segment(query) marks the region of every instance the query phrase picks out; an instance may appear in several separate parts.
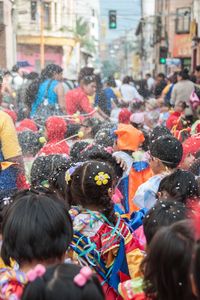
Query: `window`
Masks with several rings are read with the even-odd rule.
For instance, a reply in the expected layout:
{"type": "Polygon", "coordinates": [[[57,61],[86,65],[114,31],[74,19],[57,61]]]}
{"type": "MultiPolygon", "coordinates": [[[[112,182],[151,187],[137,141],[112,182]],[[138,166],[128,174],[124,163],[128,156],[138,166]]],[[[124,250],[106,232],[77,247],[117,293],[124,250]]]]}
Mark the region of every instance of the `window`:
{"type": "Polygon", "coordinates": [[[49,29],[51,25],[51,3],[45,2],[44,5],[44,24],[45,28],[49,29]]]}
{"type": "Polygon", "coordinates": [[[55,1],[54,8],[55,22],[57,25],[57,12],[58,14],[57,7],[57,3],[55,1]]]}
{"type": "Polygon", "coordinates": [[[31,1],[31,20],[34,21],[36,20],[37,8],[37,1],[31,1]]]}
{"type": "Polygon", "coordinates": [[[181,9],[177,9],[176,14],[177,14],[176,23],[176,33],[180,33],[178,34],[185,33],[189,33],[190,31],[191,13],[191,9],[189,8],[179,8],[181,9]]]}

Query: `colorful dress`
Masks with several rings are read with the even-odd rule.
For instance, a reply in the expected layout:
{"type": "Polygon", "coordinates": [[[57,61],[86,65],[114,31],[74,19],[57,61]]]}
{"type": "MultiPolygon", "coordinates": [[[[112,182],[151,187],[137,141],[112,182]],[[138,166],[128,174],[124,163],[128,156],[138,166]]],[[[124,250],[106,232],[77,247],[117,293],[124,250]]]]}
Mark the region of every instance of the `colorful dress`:
{"type": "Polygon", "coordinates": [[[74,207],[69,211],[73,221],[74,236],[70,248],[69,255],[73,261],[77,261],[82,265],[89,265],[98,274],[106,295],[106,299],[118,299],[118,287],[119,283],[139,275],[138,271],[141,260],[143,258],[143,254],[139,250],[139,244],[130,231],[128,227],[122,219],[118,216],[115,225],[111,224],[104,215],[96,211],[92,211],[78,207],[74,207]]]}

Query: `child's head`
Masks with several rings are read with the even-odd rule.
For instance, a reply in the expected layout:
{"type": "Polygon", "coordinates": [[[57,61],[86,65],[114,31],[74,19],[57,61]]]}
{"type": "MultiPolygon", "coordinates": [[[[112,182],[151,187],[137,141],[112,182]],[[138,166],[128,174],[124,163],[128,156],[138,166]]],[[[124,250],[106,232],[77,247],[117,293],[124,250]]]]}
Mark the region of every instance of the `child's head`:
{"type": "Polygon", "coordinates": [[[130,110],[126,108],[125,108],[121,110],[119,114],[118,119],[119,123],[126,124],[130,124],[130,120],[131,114],[132,114],[130,110]]]}
{"type": "Polygon", "coordinates": [[[105,147],[113,147],[114,142],[114,138],[111,133],[111,129],[107,128],[102,128],[104,129],[100,129],[96,134],[94,140],[95,144],[105,147]]]}
{"type": "Polygon", "coordinates": [[[187,215],[187,211],[185,206],[184,204],[179,202],[174,202],[173,200],[170,200],[166,201],[161,201],[157,202],[155,206],[150,209],[147,214],[143,220],[143,224],[144,232],[146,239],[148,247],[154,236],[160,228],[165,227],[182,220],[186,219],[187,215]]]}
{"type": "Polygon", "coordinates": [[[199,151],[200,145],[200,135],[198,135],[190,137],[183,142],[183,154],[182,159],[180,165],[181,168],[188,170],[191,166],[195,160],[195,156],[198,151],[199,151]]]}
{"type": "Polygon", "coordinates": [[[68,185],[68,203],[75,205],[80,205],[84,208],[93,210],[97,210],[101,212],[112,222],[116,221],[115,220],[113,205],[111,198],[113,194],[113,183],[114,179],[113,168],[109,164],[101,162],[95,161],[89,161],[78,167],[76,169],[71,176],[68,185]]]}
{"type": "Polygon", "coordinates": [[[196,180],[194,175],[191,172],[182,170],[181,169],[177,169],[169,175],[163,178],[160,183],[158,191],[158,195],[157,193],[159,199],[174,199],[175,201],[179,201],[185,203],[189,198],[198,197],[198,184],[196,180]]]}
{"type": "Polygon", "coordinates": [[[33,163],[31,170],[31,184],[33,187],[42,186],[46,186],[46,184],[51,177],[52,179],[52,176],[57,169],[64,165],[68,165],[68,161],[66,157],[64,155],[60,155],[56,154],[58,155],[53,155],[43,156],[37,157],[33,163]]]}
{"type": "Polygon", "coordinates": [[[38,189],[36,190],[25,190],[17,194],[12,198],[13,202],[9,207],[4,217],[2,228],[3,241],[1,255],[3,260],[6,265],[10,266],[10,258],[14,259],[19,265],[22,270],[26,271],[31,266],[40,263],[47,265],[54,264],[57,262],[62,262],[66,251],[72,238],[72,233],[73,233],[71,220],[63,203],[57,198],[55,193],[51,193],[43,189],[38,189]]]}
{"type": "Polygon", "coordinates": [[[73,161],[79,161],[80,156],[82,151],[87,148],[88,145],[89,147],[89,143],[85,141],[79,141],[75,142],[71,148],[70,153],[70,155],[73,161]]]}
{"type": "Polygon", "coordinates": [[[164,172],[162,171],[167,171],[168,169],[172,169],[176,168],[179,164],[182,158],[183,149],[182,146],[181,142],[174,137],[170,135],[165,135],[167,136],[160,137],[150,143],[150,165],[154,173],[157,174],[164,172]]]}
{"type": "Polygon", "coordinates": [[[21,132],[18,134],[18,138],[22,151],[22,152],[24,156],[28,156],[29,155],[34,156],[37,154],[41,147],[42,146],[40,142],[39,141],[39,134],[29,130],[21,132]]]}
{"type": "Polygon", "coordinates": [[[29,130],[34,131],[32,132],[37,132],[38,130],[38,128],[35,122],[33,121],[35,120],[29,119],[25,119],[20,122],[19,123],[17,128],[16,128],[18,132],[29,130]]]}
{"type": "Polygon", "coordinates": [[[97,278],[88,267],[81,269],[79,266],[71,264],[61,264],[51,267],[47,268],[46,271],[42,277],[37,277],[33,282],[29,282],[25,288],[23,293],[22,300],[54,300],[58,299],[79,300],[104,300],[104,295],[100,284],[97,278]]]}
{"type": "Polygon", "coordinates": [[[148,297],[156,299],[173,299],[182,300],[195,299],[192,291],[190,279],[190,271],[192,259],[192,255],[194,246],[194,239],[193,234],[188,222],[183,221],[173,224],[172,226],[160,229],[154,237],[150,245],[146,256],[143,262],[142,266],[144,277],[144,289],[147,296],[148,297]]]}
{"type": "Polygon", "coordinates": [[[170,131],[167,127],[163,126],[157,126],[151,131],[149,139],[151,143],[155,141],[157,139],[164,136],[168,135],[172,135],[170,131]]]}
{"type": "Polygon", "coordinates": [[[181,101],[181,102],[176,103],[174,107],[174,111],[177,112],[181,113],[185,111],[183,110],[185,110],[187,106],[185,102],[181,101]]]}
{"type": "Polygon", "coordinates": [[[56,116],[51,116],[53,117],[49,117],[45,123],[45,134],[48,141],[57,141],[61,140],[65,138],[65,134],[67,130],[67,126],[65,120],[61,118],[56,116]]]}
{"type": "Polygon", "coordinates": [[[65,133],[65,138],[68,138],[72,136],[77,135],[80,130],[81,126],[80,124],[72,123],[71,123],[67,125],[67,131],[65,133]]]}
{"type": "Polygon", "coordinates": [[[94,138],[96,134],[100,128],[98,127],[101,125],[101,121],[97,120],[99,119],[93,118],[89,118],[84,120],[83,121],[81,125],[81,130],[84,134],[84,138],[94,138]]]}

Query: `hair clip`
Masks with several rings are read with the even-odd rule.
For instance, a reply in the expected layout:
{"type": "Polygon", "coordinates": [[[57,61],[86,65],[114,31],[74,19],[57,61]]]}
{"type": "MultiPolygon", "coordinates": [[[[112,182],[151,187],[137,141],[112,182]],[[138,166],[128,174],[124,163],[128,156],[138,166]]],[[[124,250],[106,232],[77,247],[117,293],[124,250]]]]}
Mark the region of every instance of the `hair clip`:
{"type": "Polygon", "coordinates": [[[108,183],[108,179],[110,179],[110,177],[107,173],[101,172],[100,172],[94,177],[94,181],[95,180],[97,185],[100,186],[103,184],[104,185],[106,185],[108,183]]]}
{"type": "Polygon", "coordinates": [[[29,282],[33,282],[36,278],[41,277],[45,274],[46,270],[46,269],[43,265],[39,264],[35,267],[36,268],[30,270],[26,275],[27,275],[27,278],[29,282]]]}
{"type": "Polygon", "coordinates": [[[67,170],[65,174],[65,180],[68,185],[71,180],[71,176],[69,170],[67,170]]]}
{"type": "Polygon", "coordinates": [[[79,274],[77,274],[74,278],[74,282],[77,286],[82,287],[83,287],[92,276],[92,270],[88,267],[84,267],[80,270],[79,274]]]}

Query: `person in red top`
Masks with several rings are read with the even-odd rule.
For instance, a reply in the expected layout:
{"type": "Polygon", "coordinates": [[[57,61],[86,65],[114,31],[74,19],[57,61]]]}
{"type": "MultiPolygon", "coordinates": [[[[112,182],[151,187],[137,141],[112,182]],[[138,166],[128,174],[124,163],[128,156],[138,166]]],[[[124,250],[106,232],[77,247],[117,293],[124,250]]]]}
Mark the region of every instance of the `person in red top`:
{"type": "Polygon", "coordinates": [[[88,96],[92,96],[95,94],[96,90],[96,76],[93,74],[88,76],[86,72],[86,75],[81,76],[81,79],[79,76],[79,87],[69,91],[66,95],[66,110],[67,114],[72,115],[76,113],[78,111],[81,113],[90,113],[94,110],[89,101],[89,100],[88,96]]]}
{"type": "Polygon", "coordinates": [[[186,103],[184,102],[180,102],[176,104],[174,108],[174,112],[170,115],[166,122],[166,126],[169,130],[173,129],[174,126],[176,126],[181,116],[184,116],[184,111],[186,107],[186,103]]]}
{"type": "Polygon", "coordinates": [[[68,155],[70,150],[69,146],[65,140],[65,134],[67,130],[67,126],[65,120],[60,117],[54,116],[48,118],[45,124],[45,133],[47,140],[47,142],[39,152],[37,156],[55,154],[63,154],[68,155]]]}

